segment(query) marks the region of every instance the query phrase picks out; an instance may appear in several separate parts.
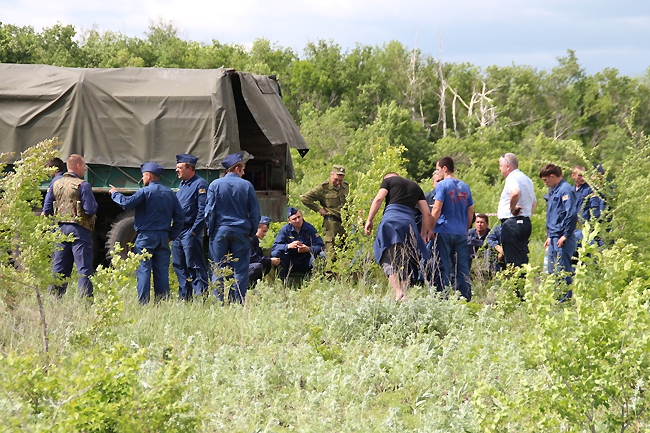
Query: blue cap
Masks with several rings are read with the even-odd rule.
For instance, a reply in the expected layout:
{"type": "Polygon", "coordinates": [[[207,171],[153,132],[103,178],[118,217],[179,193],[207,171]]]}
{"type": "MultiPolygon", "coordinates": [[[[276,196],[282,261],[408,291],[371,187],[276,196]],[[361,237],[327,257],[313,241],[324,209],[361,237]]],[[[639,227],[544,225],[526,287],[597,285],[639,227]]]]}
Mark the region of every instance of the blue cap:
{"type": "Polygon", "coordinates": [[[263,224],[269,226],[271,222],[271,218],[267,216],[261,216],[259,223],[259,224],[263,224]]]}
{"type": "Polygon", "coordinates": [[[236,164],[241,162],[245,163],[249,160],[254,158],[252,155],[245,151],[241,152],[235,153],[229,155],[224,158],[221,164],[226,169],[228,169],[236,164]]]}
{"type": "Polygon", "coordinates": [[[141,165],[141,171],[142,173],[146,172],[150,172],[154,174],[159,176],[163,174],[164,170],[164,167],[154,162],[146,162],[141,165]]]}
{"type": "Polygon", "coordinates": [[[176,160],[177,164],[182,163],[188,163],[192,165],[196,166],[197,162],[198,162],[198,158],[190,154],[180,154],[176,155],[176,160]]]}
{"type": "Polygon", "coordinates": [[[296,214],[296,213],[300,211],[297,208],[293,207],[289,207],[287,211],[287,217],[290,217],[296,214]]]}
{"type": "Polygon", "coordinates": [[[602,165],[603,164],[597,163],[593,165],[595,166],[594,167],[599,174],[605,174],[605,171],[602,165]]]}

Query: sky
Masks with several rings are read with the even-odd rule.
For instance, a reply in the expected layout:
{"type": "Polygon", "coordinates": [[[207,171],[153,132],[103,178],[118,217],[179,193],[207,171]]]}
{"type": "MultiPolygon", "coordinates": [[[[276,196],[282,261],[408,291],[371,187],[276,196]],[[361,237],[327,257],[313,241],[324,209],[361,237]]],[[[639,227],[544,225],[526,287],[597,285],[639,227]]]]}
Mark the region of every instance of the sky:
{"type": "Polygon", "coordinates": [[[393,40],[447,62],[467,62],[483,67],[493,65],[506,66],[514,64],[549,70],[557,65],[557,58],[565,56],[568,49],[574,50],[581,66],[590,74],[609,68],[616,68],[621,75],[636,76],[645,75],[650,63],[650,0],[333,0],[323,1],[301,0],[211,0],[56,0],[0,0],[0,23],[31,26],[38,31],[58,23],[71,24],[80,32],[96,27],[100,31],[112,30],[133,37],[144,37],[150,22],[171,22],[179,31],[181,38],[210,44],[214,40],[248,46],[257,38],[263,38],[280,47],[291,48],[300,56],[308,43],[324,39],[339,44],[344,51],[359,45],[381,46],[393,40]]]}

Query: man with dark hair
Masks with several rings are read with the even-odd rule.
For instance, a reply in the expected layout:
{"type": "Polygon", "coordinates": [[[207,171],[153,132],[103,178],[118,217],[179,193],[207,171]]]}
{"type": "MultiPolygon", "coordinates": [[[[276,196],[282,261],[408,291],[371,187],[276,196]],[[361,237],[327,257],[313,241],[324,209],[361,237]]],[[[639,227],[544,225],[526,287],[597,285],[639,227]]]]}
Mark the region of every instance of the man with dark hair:
{"type": "Polygon", "coordinates": [[[314,259],[320,256],[325,247],[324,243],[314,226],[304,220],[301,211],[294,207],[289,207],[287,211],[288,223],[280,229],[272,247],[271,257],[280,259],[280,277],[283,281],[287,278],[291,271],[302,272],[309,272],[312,268],[314,259]]]}
{"type": "Polygon", "coordinates": [[[490,232],[489,221],[489,216],[483,213],[476,214],[474,223],[475,227],[469,230],[467,235],[467,239],[469,262],[470,269],[473,260],[477,252],[484,244],[490,232]]]}
{"type": "Polygon", "coordinates": [[[176,195],[171,189],[163,185],[160,181],[160,176],[164,173],[164,168],[155,162],[145,162],[141,167],[143,187],[130,196],[125,196],[112,185],[109,191],[110,198],[124,209],[135,209],[134,227],[137,234],[135,242],[135,252],[139,254],[145,250],[151,255],[151,259],[141,260],[136,272],[137,281],[138,301],[142,306],[150,302],[150,285],[152,271],[153,276],[155,299],[157,301],[168,298],[170,290],[169,283],[169,266],[171,253],[169,242],[175,240],[183,230],[184,214],[176,195]]]}
{"type": "Polygon", "coordinates": [[[256,236],[251,239],[250,252],[249,277],[249,285],[251,285],[260,279],[270,271],[272,266],[276,266],[280,265],[280,258],[274,257],[269,257],[265,256],[260,245],[260,241],[263,240],[268,232],[271,219],[267,216],[262,216],[258,225],[256,236]]]}
{"type": "MultiPolygon", "coordinates": [[[[560,272],[564,271],[573,273],[571,261],[578,242],[574,233],[577,221],[576,197],[574,190],[563,178],[561,168],[553,164],[546,164],[541,168],[539,176],[547,187],[549,187],[546,218],[547,238],[544,246],[549,249],[548,254],[549,258],[548,273],[560,272]]],[[[565,280],[567,284],[571,284],[572,276],[567,276],[565,280]]],[[[572,294],[568,292],[568,298],[572,294]]]]}
{"type": "Polygon", "coordinates": [[[203,237],[205,222],[205,207],[207,199],[208,182],[196,174],[195,168],[198,161],[197,157],[187,154],[178,154],[176,158],[176,174],[181,181],[177,193],[177,197],[183,209],[184,216],[183,229],[178,237],[172,241],[172,264],[179,282],[179,298],[188,301],[195,296],[201,296],[208,288],[208,277],[203,248],[203,237]]]}
{"type": "Polygon", "coordinates": [[[436,163],[436,169],[442,174],[443,180],[436,185],[434,206],[431,212],[432,217],[433,233],[436,238],[436,250],[441,261],[439,269],[435,274],[434,281],[438,290],[442,291],[448,286],[455,285],[455,287],[467,301],[471,301],[471,284],[467,243],[467,232],[471,226],[474,213],[474,203],[470,189],[466,184],[454,176],[454,163],[451,157],[443,157],[436,163]],[[444,223],[440,225],[435,224],[444,216],[444,223]]]}
{"type": "Polygon", "coordinates": [[[366,235],[371,235],[373,224],[373,219],[379,210],[385,198],[386,204],[382,220],[378,228],[373,248],[375,260],[382,268],[393,290],[397,302],[404,300],[410,279],[409,271],[412,267],[419,268],[421,259],[428,260],[429,254],[425,240],[428,233],[431,229],[431,215],[422,190],[415,182],[401,177],[396,172],[389,172],[384,177],[379,190],[373,201],[364,227],[366,235]],[[415,221],[414,210],[416,205],[422,215],[422,227],[419,232],[415,221]]]}
{"type": "Polygon", "coordinates": [[[328,181],[323,182],[300,197],[303,204],[307,207],[323,216],[323,238],[328,255],[334,252],[335,240],[336,236],[345,236],[345,231],[342,224],[341,212],[346,202],[349,191],[349,185],[344,180],[346,172],[344,166],[336,164],[332,166],[328,181]]]}
{"type": "MultiPolygon", "coordinates": [[[[240,303],[244,302],[249,283],[250,239],[255,236],[261,215],[256,193],[252,184],[243,178],[247,161],[253,158],[247,151],[227,155],[221,163],[228,173],[223,177],[215,180],[209,185],[207,202],[205,213],[210,241],[210,260],[221,269],[228,265],[224,262],[226,255],[231,254],[233,260],[228,264],[233,268],[236,287],[232,289],[223,288],[223,293],[214,293],[220,298],[227,295],[230,300],[240,303]]],[[[216,275],[212,277],[223,286],[223,278],[216,275]]]]}
{"type": "Polygon", "coordinates": [[[55,167],[56,171],[51,174],[52,180],[49,185],[51,185],[57,180],[62,177],[67,170],[66,163],[63,162],[63,160],[57,157],[54,157],[46,162],[45,166],[50,168],[55,167]]]}
{"type": "MultiPolygon", "coordinates": [[[[78,281],[78,291],[81,296],[93,297],[93,286],[89,279],[93,272],[93,241],[92,236],[98,205],[89,183],[83,180],[86,169],[85,159],[81,155],[73,154],[67,158],[67,171],[51,183],[44,201],[43,214],[60,216],[58,223],[60,232],[65,235],[74,235],[74,241],[58,244],[53,256],[53,272],[69,279],[75,263],[80,277],[78,281]]],[[[50,293],[60,297],[67,291],[67,282],[59,286],[50,286],[50,293]]]]}
{"type": "Polygon", "coordinates": [[[519,170],[517,156],[512,153],[504,153],[499,160],[499,167],[502,174],[506,179],[503,191],[500,197],[497,214],[502,226],[502,244],[505,263],[520,266],[528,262],[529,249],[528,244],[532,229],[530,218],[535,210],[537,203],[531,179],[519,170]]]}

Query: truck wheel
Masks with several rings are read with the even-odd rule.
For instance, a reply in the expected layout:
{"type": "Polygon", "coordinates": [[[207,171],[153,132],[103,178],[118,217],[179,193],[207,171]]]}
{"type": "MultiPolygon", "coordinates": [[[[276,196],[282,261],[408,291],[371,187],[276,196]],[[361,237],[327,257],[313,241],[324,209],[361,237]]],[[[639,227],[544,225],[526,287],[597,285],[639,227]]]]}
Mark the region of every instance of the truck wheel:
{"type": "Polygon", "coordinates": [[[135,210],[127,210],[118,215],[107,234],[107,240],[106,245],[107,257],[110,261],[110,252],[113,251],[115,244],[119,242],[123,249],[120,253],[120,256],[125,259],[127,256],[128,252],[133,250],[133,246],[136,236],[134,226],[135,210]]]}

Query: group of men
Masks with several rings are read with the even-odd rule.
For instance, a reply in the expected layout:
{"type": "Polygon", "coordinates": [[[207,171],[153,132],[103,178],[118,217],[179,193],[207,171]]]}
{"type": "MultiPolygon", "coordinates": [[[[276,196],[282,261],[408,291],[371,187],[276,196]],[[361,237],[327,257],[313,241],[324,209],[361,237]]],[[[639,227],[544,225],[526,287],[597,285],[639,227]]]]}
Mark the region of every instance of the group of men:
{"type": "MultiPolygon", "coordinates": [[[[150,301],[150,280],[152,272],[156,299],[169,298],[169,257],[178,278],[180,299],[189,300],[207,294],[209,278],[218,283],[214,293],[218,298],[243,303],[250,283],[260,279],[276,265],[283,280],[292,272],[309,272],[316,258],[335,250],[335,240],[345,238],[341,212],[349,193],[344,166],[333,165],[329,179],[301,196],[302,204],[323,216],[323,239],[314,226],[305,221],[299,208],[289,207],[287,211],[288,222],[277,235],[268,258],[259,245],[269,230],[270,218],[262,216],[253,185],[243,178],[247,161],[254,157],[245,151],[226,156],[221,163],[226,174],[209,184],[196,173],[197,157],[187,154],[177,154],[176,173],[181,182],[176,194],[159,181],[165,169],[154,161],[141,164],[143,187],[128,197],[111,185],[110,198],[124,209],[135,209],[135,253],[147,252],[150,257],[141,261],[136,272],[138,300],[143,305],[150,301]],[[209,257],[214,266],[209,270],[204,259],[203,240],[204,229],[209,237],[209,257]]],[[[426,195],[416,183],[393,172],[386,174],[369,210],[364,229],[368,236],[372,231],[374,218],[385,200],[386,204],[373,247],[375,259],[386,275],[398,301],[405,300],[408,285],[415,271],[441,291],[453,286],[468,302],[471,298],[470,266],[473,254],[485,242],[496,248],[504,265],[520,266],[528,262],[528,243],[532,229],[530,218],[538,204],[531,179],[519,170],[517,155],[506,153],[499,158],[499,168],[506,180],[496,213],[501,224],[491,233],[487,214],[474,214],[474,201],[469,186],[454,176],[454,160],[446,156],[437,161],[433,179],[434,189],[426,195]],[[477,228],[469,230],[475,219],[477,228]]],[[[87,182],[83,181],[86,165],[82,155],[68,157],[64,174],[61,160],[54,160],[47,164],[58,167],[45,198],[43,214],[60,216],[57,220],[61,233],[72,236],[74,240],[60,244],[53,256],[53,273],[68,278],[75,262],[79,271],[79,294],[92,297],[92,232],[98,205],[87,182]]],[[[564,181],[560,167],[547,163],[538,174],[548,188],[547,200],[547,238],[545,244],[549,253],[549,272],[567,271],[566,282],[571,283],[571,261],[581,234],[577,223],[600,215],[605,203],[584,180],[585,168],[578,166],[573,168],[574,188],[564,181]]],[[[65,284],[50,288],[59,297],[66,291],[65,284]]]]}
{"type": "MultiPolygon", "coordinates": [[[[306,272],[311,269],[314,258],[321,255],[326,246],[314,226],[304,221],[302,214],[296,207],[289,207],[287,212],[288,222],[279,232],[272,247],[271,257],[264,256],[259,243],[268,231],[271,219],[261,215],[256,193],[251,183],[243,178],[247,161],[254,157],[245,151],[226,156],[221,163],[226,174],[209,184],[196,173],[197,157],[189,154],[176,155],[176,173],[181,182],[176,194],[159,181],[165,169],[154,161],[141,164],[143,187],[130,196],[124,195],[111,185],[109,192],[110,198],[122,208],[135,210],[135,253],[147,252],[149,257],[141,261],[136,271],[138,300],[142,306],[150,301],[150,283],[152,272],[155,298],[162,299],[169,297],[170,288],[168,271],[170,259],[178,279],[180,299],[188,301],[206,294],[210,277],[218,283],[214,293],[219,299],[243,303],[251,280],[258,280],[274,266],[279,266],[279,275],[283,280],[292,272],[306,272]],[[209,259],[215,266],[208,268],[204,257],[203,236],[205,230],[209,239],[209,259]]],[[[93,297],[93,288],[89,278],[93,273],[92,232],[98,206],[89,184],[83,180],[86,169],[85,159],[80,155],[70,155],[66,168],[58,157],[46,164],[57,168],[45,198],[43,215],[59,215],[57,222],[61,233],[72,236],[74,241],[59,243],[53,257],[53,272],[58,276],[68,279],[76,262],[79,275],[79,293],[83,296],[93,297]]],[[[332,245],[336,236],[342,232],[340,212],[349,190],[344,180],[345,167],[334,165],[329,180],[306,194],[303,200],[312,208],[321,202],[326,242],[332,245]]],[[[51,292],[59,296],[66,292],[66,284],[50,287],[51,292]]]]}
{"type": "MultiPolygon", "coordinates": [[[[365,225],[365,234],[371,234],[374,217],[385,199],[386,205],[373,247],[376,262],[380,265],[394,290],[396,302],[405,299],[407,286],[416,272],[428,280],[440,291],[453,286],[468,302],[471,298],[470,266],[473,254],[486,242],[497,251],[500,266],[494,263],[494,270],[500,270],[509,265],[518,267],[528,262],[529,250],[528,245],[532,227],[530,219],[535,210],[537,203],[532,180],[520,170],[517,155],[505,152],[499,159],[499,167],[505,183],[499,202],[497,213],[500,224],[490,232],[488,214],[474,214],[474,201],[469,187],[454,176],[454,162],[449,156],[438,160],[433,178],[434,190],[425,195],[417,184],[394,173],[385,174],[378,193],[373,200],[365,225]],[[477,228],[469,230],[475,218],[477,228]]],[[[548,272],[566,272],[565,282],[571,284],[572,261],[582,232],[577,224],[599,216],[604,207],[604,201],[584,180],[585,167],[575,166],[572,172],[576,187],[571,187],[563,178],[561,169],[553,164],[547,164],[541,168],[539,175],[548,188],[546,225],[549,262],[548,272]]]]}

